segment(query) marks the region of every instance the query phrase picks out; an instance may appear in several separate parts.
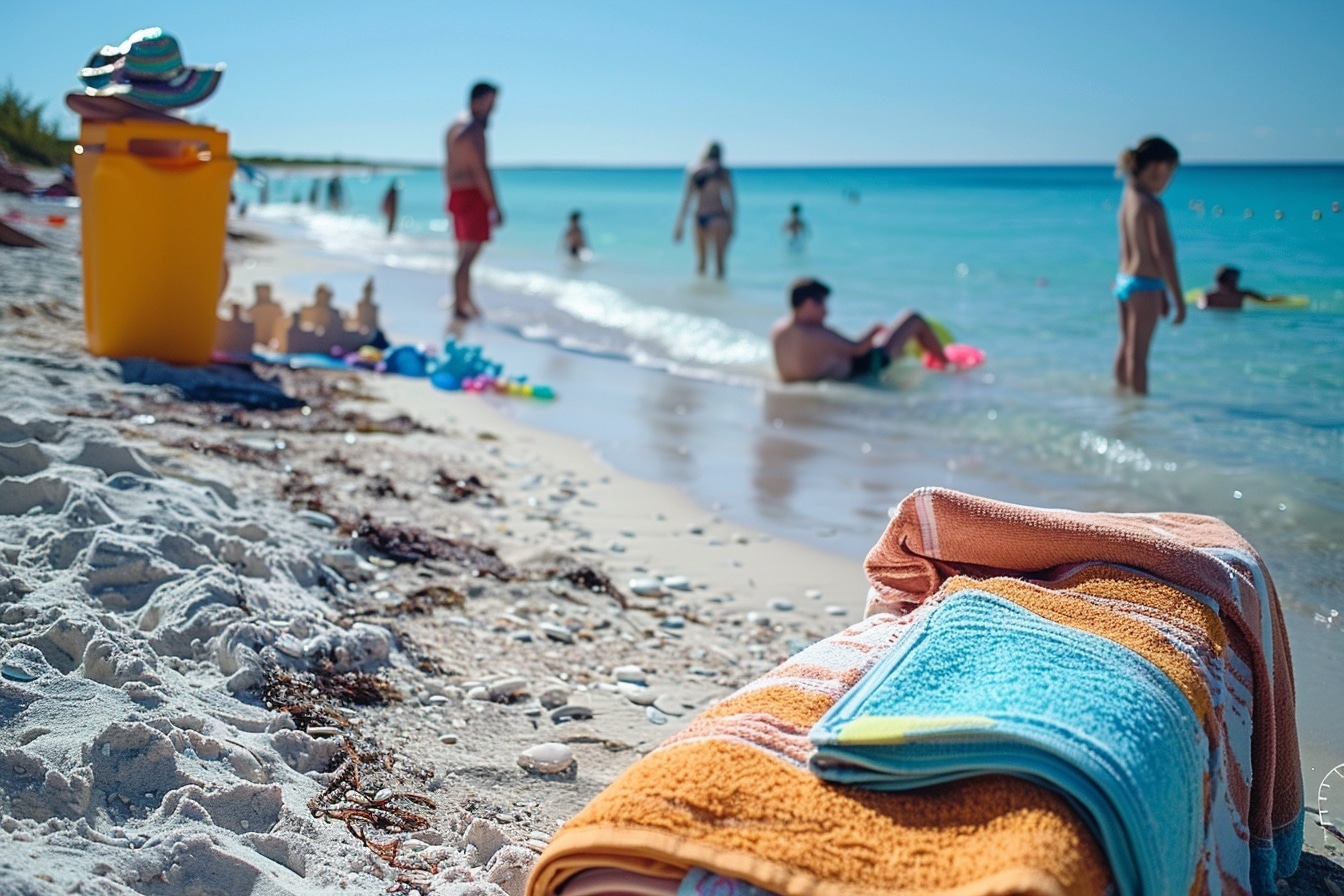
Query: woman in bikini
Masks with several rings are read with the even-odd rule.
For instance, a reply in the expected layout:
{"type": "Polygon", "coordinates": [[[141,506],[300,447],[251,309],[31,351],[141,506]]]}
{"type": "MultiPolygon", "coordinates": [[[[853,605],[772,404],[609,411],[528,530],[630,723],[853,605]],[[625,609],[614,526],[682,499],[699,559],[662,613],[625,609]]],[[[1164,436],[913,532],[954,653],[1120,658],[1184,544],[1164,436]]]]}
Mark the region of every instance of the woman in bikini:
{"type": "Polygon", "coordinates": [[[697,262],[697,273],[705,274],[707,242],[712,241],[715,249],[716,277],[723,279],[725,266],[724,262],[727,245],[733,234],[736,204],[730,173],[722,164],[722,148],[717,142],[710,142],[696,167],[688,171],[682,205],[678,213],[673,236],[674,242],[680,242],[683,232],[683,224],[693,196],[696,201],[695,226],[695,243],[697,262]]]}
{"type": "Polygon", "coordinates": [[[1117,385],[1141,395],[1147,393],[1147,356],[1159,317],[1165,317],[1174,304],[1173,326],[1181,324],[1186,314],[1176,262],[1174,245],[1164,207],[1157,197],[1168,185],[1179,163],[1179,155],[1175,147],[1161,137],[1150,137],[1120,155],[1118,169],[1126,181],[1118,215],[1120,259],[1114,290],[1118,305],[1121,336],[1114,367],[1117,385]]]}

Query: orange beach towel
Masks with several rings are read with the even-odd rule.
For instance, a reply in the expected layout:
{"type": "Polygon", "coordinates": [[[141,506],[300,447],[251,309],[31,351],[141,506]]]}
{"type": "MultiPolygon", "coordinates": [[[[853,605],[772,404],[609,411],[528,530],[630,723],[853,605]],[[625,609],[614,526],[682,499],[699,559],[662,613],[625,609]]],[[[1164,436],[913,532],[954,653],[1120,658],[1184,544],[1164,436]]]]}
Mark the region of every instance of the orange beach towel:
{"type": "Polygon", "coordinates": [[[1087,828],[1062,797],[1027,781],[998,774],[904,793],[880,793],[824,782],[808,771],[809,729],[896,641],[921,612],[900,618],[879,614],[811,646],[697,717],[689,726],[636,763],[560,830],[542,855],[529,880],[528,896],[554,896],[578,873],[604,867],[679,881],[693,866],[742,880],[783,896],[881,896],[895,892],[928,896],[987,896],[1010,893],[1057,896],[1103,893],[1109,882],[1107,862],[1087,828]]]}

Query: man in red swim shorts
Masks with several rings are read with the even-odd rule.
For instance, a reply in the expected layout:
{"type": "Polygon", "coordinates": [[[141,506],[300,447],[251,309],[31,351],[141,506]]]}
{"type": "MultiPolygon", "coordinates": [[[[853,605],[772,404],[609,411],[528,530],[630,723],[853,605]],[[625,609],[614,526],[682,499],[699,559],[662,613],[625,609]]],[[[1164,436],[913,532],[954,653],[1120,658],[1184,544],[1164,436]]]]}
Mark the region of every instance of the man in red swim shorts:
{"type": "Polygon", "coordinates": [[[503,214],[499,207],[487,161],[485,130],[498,93],[496,85],[479,81],[470,89],[468,109],[454,121],[447,132],[445,178],[449,193],[447,211],[453,216],[455,236],[458,244],[458,265],[453,277],[454,317],[463,320],[477,317],[480,312],[470,295],[470,268],[485,242],[489,240],[492,227],[502,226],[503,214]]]}

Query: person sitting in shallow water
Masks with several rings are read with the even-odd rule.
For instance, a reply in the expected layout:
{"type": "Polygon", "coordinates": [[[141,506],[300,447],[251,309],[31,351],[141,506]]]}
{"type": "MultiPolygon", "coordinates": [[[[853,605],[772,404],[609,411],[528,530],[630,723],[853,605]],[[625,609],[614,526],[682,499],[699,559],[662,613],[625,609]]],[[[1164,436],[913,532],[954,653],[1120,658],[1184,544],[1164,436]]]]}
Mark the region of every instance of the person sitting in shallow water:
{"type": "Polygon", "coordinates": [[[770,334],[775,361],[781,380],[786,382],[854,379],[878,372],[891,364],[912,339],[943,365],[949,364],[937,336],[927,322],[916,313],[906,310],[889,326],[874,323],[858,341],[851,340],[824,324],[827,311],[826,301],[831,291],[827,285],[811,277],[800,277],[791,284],[789,293],[792,312],[775,323],[770,334]]]}
{"type": "Polygon", "coordinates": [[[1240,310],[1246,297],[1269,305],[1281,301],[1280,297],[1266,296],[1258,292],[1241,288],[1239,282],[1241,271],[1234,266],[1221,266],[1215,273],[1215,284],[1213,288],[1205,290],[1197,303],[1199,308],[1205,310],[1240,310]]]}

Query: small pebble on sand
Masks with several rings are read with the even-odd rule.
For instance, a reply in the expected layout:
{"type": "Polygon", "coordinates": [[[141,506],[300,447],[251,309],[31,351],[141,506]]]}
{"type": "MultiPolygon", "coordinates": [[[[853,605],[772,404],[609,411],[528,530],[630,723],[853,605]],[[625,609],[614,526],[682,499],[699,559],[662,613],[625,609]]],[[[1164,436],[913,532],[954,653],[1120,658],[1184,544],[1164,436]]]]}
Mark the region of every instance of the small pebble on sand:
{"type": "Polygon", "coordinates": [[[769,608],[776,611],[785,612],[791,611],[795,608],[793,603],[781,597],[775,597],[768,601],[769,608]]]}
{"type": "Polygon", "coordinates": [[[652,705],[657,700],[658,696],[651,688],[628,682],[620,682],[618,692],[632,703],[642,706],[652,705]]]}
{"type": "Polygon", "coordinates": [[[336,528],[336,522],[334,518],[326,514],[311,510],[299,510],[296,515],[301,519],[315,527],[325,529],[332,529],[336,528]]]}
{"type": "Polygon", "coordinates": [[[489,687],[489,694],[491,698],[498,700],[510,700],[527,692],[528,684],[526,679],[519,677],[508,677],[492,683],[489,687]]]}
{"type": "Polygon", "coordinates": [[[579,704],[567,704],[552,711],[550,716],[553,722],[558,723],[590,719],[593,717],[593,711],[590,707],[579,704]]]}
{"type": "Polygon", "coordinates": [[[572,631],[565,626],[557,623],[542,621],[538,626],[544,635],[552,640],[568,644],[574,643],[574,635],[572,631]]]}
{"type": "Polygon", "coordinates": [[[542,707],[548,710],[553,710],[565,705],[569,702],[570,692],[568,688],[557,686],[551,686],[543,690],[538,696],[538,700],[542,707]]]}
{"type": "Polygon", "coordinates": [[[628,682],[636,684],[646,684],[646,673],[640,666],[634,665],[622,665],[614,668],[611,673],[617,682],[628,682]]]}
{"type": "Polygon", "coordinates": [[[0,675],[7,679],[19,682],[28,682],[36,680],[39,676],[29,671],[13,665],[5,664],[0,670],[0,675]]]}
{"type": "Polygon", "coordinates": [[[549,742],[530,747],[519,756],[517,762],[520,767],[526,770],[542,774],[556,774],[566,771],[574,762],[573,752],[568,746],[559,743],[549,742]]]}

